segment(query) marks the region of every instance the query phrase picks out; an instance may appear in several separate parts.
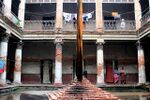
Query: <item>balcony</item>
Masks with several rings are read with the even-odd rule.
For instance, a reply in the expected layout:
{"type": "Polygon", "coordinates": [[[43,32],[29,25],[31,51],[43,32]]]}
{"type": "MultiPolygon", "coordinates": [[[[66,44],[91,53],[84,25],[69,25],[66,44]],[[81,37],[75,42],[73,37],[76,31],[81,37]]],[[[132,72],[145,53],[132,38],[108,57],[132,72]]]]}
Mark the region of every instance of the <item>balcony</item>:
{"type": "MultiPolygon", "coordinates": [[[[55,25],[55,20],[45,20],[47,21],[41,20],[27,20],[25,21],[24,30],[27,31],[54,31],[55,25]]],[[[104,30],[107,31],[134,31],[136,29],[135,26],[135,21],[133,20],[128,20],[124,21],[125,23],[123,27],[121,25],[121,21],[109,20],[104,20],[104,30]]],[[[75,25],[72,21],[68,22],[65,22],[64,20],[63,25],[63,31],[65,32],[69,31],[67,32],[73,32],[77,31],[77,26],[75,22],[75,25]]],[[[83,24],[83,31],[90,32],[94,32],[96,27],[95,27],[96,25],[95,20],[89,20],[88,22],[84,23],[83,24]]]]}
{"type": "Polygon", "coordinates": [[[141,24],[142,26],[148,23],[149,21],[150,23],[150,11],[146,13],[141,19],[141,24]]]}
{"type": "Polygon", "coordinates": [[[26,20],[24,24],[24,30],[27,31],[54,31],[55,23],[55,21],[53,20],[45,20],[47,21],[41,20],[26,20]]]}
{"type": "MultiPolygon", "coordinates": [[[[95,31],[95,20],[90,20],[87,22],[83,23],[83,31],[86,31],[91,32],[95,31]]],[[[72,22],[64,22],[63,25],[63,31],[77,31],[77,24],[72,22]]]]}
{"type": "Polygon", "coordinates": [[[135,25],[135,21],[133,20],[125,20],[123,24],[122,25],[122,21],[117,20],[119,21],[111,20],[104,20],[104,30],[118,31],[126,31],[135,30],[136,29],[135,25]]]}
{"type": "MultiPolygon", "coordinates": [[[[0,15],[6,17],[13,23],[17,26],[20,27],[20,20],[18,18],[13,12],[5,14],[4,12],[4,8],[6,11],[10,11],[8,9],[1,0],[0,1],[0,15]]],[[[5,18],[4,20],[6,20],[5,18]]]]}
{"type": "Polygon", "coordinates": [[[0,15],[3,15],[4,13],[4,8],[5,6],[1,0],[0,1],[0,15]]]}

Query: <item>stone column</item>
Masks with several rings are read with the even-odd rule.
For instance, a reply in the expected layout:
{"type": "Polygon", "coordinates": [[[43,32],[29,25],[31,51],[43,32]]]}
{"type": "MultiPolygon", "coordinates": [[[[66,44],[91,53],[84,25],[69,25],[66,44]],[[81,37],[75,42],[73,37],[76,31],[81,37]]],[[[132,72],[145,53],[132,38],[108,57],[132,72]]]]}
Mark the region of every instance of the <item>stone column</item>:
{"type": "Polygon", "coordinates": [[[145,71],[145,62],[144,55],[144,51],[139,41],[137,46],[138,54],[138,79],[139,77],[138,82],[140,84],[142,84],[146,82],[145,71]]]}
{"type": "Polygon", "coordinates": [[[149,1],[149,12],[150,10],[150,0],[149,1]]]}
{"type": "Polygon", "coordinates": [[[103,17],[102,4],[102,0],[96,0],[96,31],[98,32],[102,32],[103,30],[103,17]]]}
{"type": "Polygon", "coordinates": [[[141,6],[139,0],[134,0],[134,7],[135,17],[135,21],[136,29],[139,29],[141,27],[141,23],[140,19],[142,18],[141,6]]]}
{"type": "Polygon", "coordinates": [[[18,13],[18,17],[20,21],[20,25],[23,29],[24,27],[24,23],[25,11],[25,0],[20,0],[19,9],[18,13]]]}
{"type": "Polygon", "coordinates": [[[14,83],[19,83],[20,85],[21,81],[21,73],[22,59],[22,41],[20,41],[17,45],[17,47],[15,55],[15,61],[14,74],[14,83]]]}
{"type": "Polygon", "coordinates": [[[63,28],[63,0],[57,0],[56,3],[57,1],[56,6],[56,14],[55,27],[55,31],[58,32],[63,28]]]}
{"type": "Polygon", "coordinates": [[[8,16],[6,17],[11,18],[11,10],[12,0],[4,0],[3,2],[5,6],[4,9],[4,16],[8,16]]]}
{"type": "Polygon", "coordinates": [[[0,44],[0,58],[4,63],[4,72],[0,74],[0,83],[1,85],[5,85],[6,83],[6,71],[7,63],[7,59],[8,45],[9,36],[10,35],[6,34],[5,35],[1,37],[1,41],[2,40],[0,44]]]}
{"type": "Polygon", "coordinates": [[[104,60],[103,47],[104,40],[97,40],[97,84],[99,85],[100,84],[104,84],[104,60]]]}
{"type": "Polygon", "coordinates": [[[55,39],[56,48],[56,52],[55,55],[56,53],[55,58],[55,78],[54,83],[57,84],[62,84],[62,39],[58,38],[55,39]]]}

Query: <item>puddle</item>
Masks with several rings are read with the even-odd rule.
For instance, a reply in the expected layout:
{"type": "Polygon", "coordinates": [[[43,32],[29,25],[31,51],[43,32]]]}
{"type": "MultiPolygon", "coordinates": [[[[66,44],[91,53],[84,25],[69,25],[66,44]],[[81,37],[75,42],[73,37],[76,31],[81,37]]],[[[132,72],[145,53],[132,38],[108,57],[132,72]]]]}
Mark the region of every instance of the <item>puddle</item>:
{"type": "MultiPolygon", "coordinates": [[[[2,96],[0,96],[0,100],[47,100],[46,96],[44,95],[50,91],[21,91],[23,92],[19,92],[6,95],[2,96]]],[[[150,92],[111,92],[112,94],[118,97],[122,100],[150,100],[150,92]]]]}

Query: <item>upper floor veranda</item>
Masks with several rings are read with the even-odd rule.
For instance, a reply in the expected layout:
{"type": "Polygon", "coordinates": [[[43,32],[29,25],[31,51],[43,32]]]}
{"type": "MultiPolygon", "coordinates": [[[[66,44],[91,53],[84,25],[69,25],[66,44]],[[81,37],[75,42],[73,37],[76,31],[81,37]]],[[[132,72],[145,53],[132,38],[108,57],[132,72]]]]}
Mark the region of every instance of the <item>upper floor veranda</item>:
{"type": "MultiPolygon", "coordinates": [[[[76,16],[77,16],[76,10],[77,8],[76,0],[66,0],[58,2],[59,0],[58,1],[52,0],[25,0],[27,1],[21,0],[20,4],[18,6],[18,14],[13,14],[11,10],[9,11],[10,7],[6,7],[9,5],[4,2],[1,1],[1,6],[0,13],[1,11],[1,16],[4,16],[19,28],[18,30],[21,30],[21,36],[28,35],[29,38],[30,36],[36,34],[40,35],[49,34],[53,35],[57,33],[61,33],[67,35],[71,35],[76,34],[77,30],[76,16]],[[23,5],[24,3],[24,6],[20,6],[23,5]]],[[[101,1],[97,0],[83,0],[83,34],[98,35],[105,35],[110,36],[109,38],[113,37],[113,35],[116,36],[122,36],[126,35],[128,37],[133,37],[138,40],[138,34],[140,34],[138,30],[149,23],[149,16],[150,16],[149,12],[141,18],[141,14],[140,3],[135,0],[105,0],[101,1]]]]}

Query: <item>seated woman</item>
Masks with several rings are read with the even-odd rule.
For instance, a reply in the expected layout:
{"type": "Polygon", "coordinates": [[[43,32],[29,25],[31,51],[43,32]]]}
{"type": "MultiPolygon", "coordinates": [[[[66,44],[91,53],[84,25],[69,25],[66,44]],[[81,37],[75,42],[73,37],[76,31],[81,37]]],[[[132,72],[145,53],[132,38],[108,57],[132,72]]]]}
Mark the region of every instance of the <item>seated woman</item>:
{"type": "Polygon", "coordinates": [[[119,81],[119,76],[116,72],[114,75],[114,83],[118,83],[119,81]]]}

